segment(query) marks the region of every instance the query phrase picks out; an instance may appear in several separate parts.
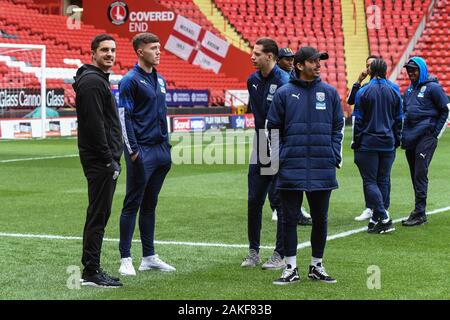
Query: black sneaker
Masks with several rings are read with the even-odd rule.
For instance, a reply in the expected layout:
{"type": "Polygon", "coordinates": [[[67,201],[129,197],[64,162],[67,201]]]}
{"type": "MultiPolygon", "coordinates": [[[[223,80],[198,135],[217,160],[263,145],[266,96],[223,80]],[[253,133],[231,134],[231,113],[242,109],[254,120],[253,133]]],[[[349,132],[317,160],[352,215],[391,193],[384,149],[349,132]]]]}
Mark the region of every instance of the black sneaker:
{"type": "Polygon", "coordinates": [[[274,281],[273,280],[273,284],[278,285],[285,285],[298,282],[299,280],[298,268],[296,268],[292,269],[291,265],[287,265],[287,266],[284,270],[280,278],[274,281]]]}
{"type": "Polygon", "coordinates": [[[407,226],[407,227],[411,226],[415,226],[422,225],[427,223],[427,218],[425,214],[421,214],[416,212],[417,211],[412,211],[410,215],[407,220],[403,220],[402,223],[403,226],[407,226]]]}
{"type": "Polygon", "coordinates": [[[100,268],[99,271],[101,272],[107,277],[114,281],[119,281],[120,283],[120,279],[116,277],[114,277],[105,272],[104,270],[100,268]]]}
{"type": "Polygon", "coordinates": [[[100,270],[97,270],[96,272],[90,275],[84,274],[81,283],[82,286],[88,286],[104,288],[117,288],[123,286],[123,284],[119,281],[121,280],[115,280],[109,276],[104,272],[100,270]]]}
{"type": "Polygon", "coordinates": [[[300,215],[298,222],[298,225],[310,225],[308,226],[312,225],[312,219],[310,218],[305,217],[304,215],[300,215]]]}
{"type": "Polygon", "coordinates": [[[381,219],[376,222],[370,221],[368,227],[368,233],[380,234],[387,233],[394,231],[395,231],[395,227],[393,225],[392,220],[390,220],[386,222],[383,222],[381,219]]]}
{"type": "Polygon", "coordinates": [[[327,274],[324,268],[320,262],[317,266],[310,265],[309,268],[308,278],[312,280],[318,280],[327,283],[335,283],[338,281],[334,278],[333,278],[327,274]]]}

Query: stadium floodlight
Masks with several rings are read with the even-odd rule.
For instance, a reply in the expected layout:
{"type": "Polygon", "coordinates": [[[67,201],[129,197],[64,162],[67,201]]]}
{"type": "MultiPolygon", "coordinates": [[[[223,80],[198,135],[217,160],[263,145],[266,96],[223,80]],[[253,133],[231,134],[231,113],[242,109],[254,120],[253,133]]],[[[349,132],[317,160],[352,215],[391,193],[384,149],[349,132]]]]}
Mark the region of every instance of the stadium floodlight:
{"type": "Polygon", "coordinates": [[[0,82],[0,109],[31,108],[41,107],[41,137],[46,138],[46,62],[46,45],[6,43],[0,43],[0,70],[3,69],[3,73],[0,82]]]}

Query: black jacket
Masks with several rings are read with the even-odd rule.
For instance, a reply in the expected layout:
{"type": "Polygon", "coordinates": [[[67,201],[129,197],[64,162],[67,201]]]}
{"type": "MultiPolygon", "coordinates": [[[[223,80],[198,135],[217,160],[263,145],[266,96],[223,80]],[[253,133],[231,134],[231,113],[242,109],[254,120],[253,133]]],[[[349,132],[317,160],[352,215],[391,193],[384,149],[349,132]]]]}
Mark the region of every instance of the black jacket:
{"type": "Polygon", "coordinates": [[[85,166],[99,163],[108,164],[114,160],[119,162],[123,149],[123,143],[120,123],[115,98],[111,92],[109,81],[109,74],[105,73],[100,69],[92,65],[86,65],[80,67],[77,72],[73,86],[76,93],[76,107],[78,123],[78,144],[81,163],[85,166]]]}

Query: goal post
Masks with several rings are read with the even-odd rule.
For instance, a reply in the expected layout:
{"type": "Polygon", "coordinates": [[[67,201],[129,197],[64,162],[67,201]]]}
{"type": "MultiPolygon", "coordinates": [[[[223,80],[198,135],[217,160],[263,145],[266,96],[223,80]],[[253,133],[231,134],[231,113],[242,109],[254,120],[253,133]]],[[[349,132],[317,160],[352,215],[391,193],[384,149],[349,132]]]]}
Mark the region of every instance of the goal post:
{"type": "Polygon", "coordinates": [[[28,44],[4,43],[0,43],[0,108],[3,109],[0,114],[4,114],[6,110],[11,110],[30,107],[30,109],[40,107],[40,118],[41,122],[40,135],[42,138],[46,138],[46,54],[46,45],[28,44]],[[39,96],[39,99],[34,99],[32,93],[39,96]]]}

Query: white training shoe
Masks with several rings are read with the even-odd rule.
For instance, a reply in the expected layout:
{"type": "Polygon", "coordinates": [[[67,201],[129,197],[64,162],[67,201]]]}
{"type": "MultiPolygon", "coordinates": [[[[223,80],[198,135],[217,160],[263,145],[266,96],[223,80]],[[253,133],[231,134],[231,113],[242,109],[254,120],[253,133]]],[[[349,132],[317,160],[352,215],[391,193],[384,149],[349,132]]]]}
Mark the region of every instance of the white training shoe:
{"type": "Polygon", "coordinates": [[[301,207],[301,211],[303,216],[309,219],[311,218],[310,214],[308,213],[304,207],[301,207]]]}
{"type": "Polygon", "coordinates": [[[272,217],[272,221],[277,221],[278,219],[277,212],[276,208],[274,211],[273,209],[272,217]]]}
{"type": "Polygon", "coordinates": [[[363,221],[371,218],[373,214],[373,210],[369,208],[366,208],[359,216],[355,217],[355,220],[358,221],[363,221]]]}
{"type": "Polygon", "coordinates": [[[136,276],[136,272],[133,266],[131,257],[127,257],[129,258],[122,258],[121,260],[121,264],[119,269],[119,273],[124,276],[136,276]]]}
{"type": "Polygon", "coordinates": [[[161,271],[167,272],[171,272],[176,271],[176,269],[168,264],[164,262],[160,259],[158,255],[155,255],[151,256],[143,257],[139,269],[139,271],[143,271],[153,269],[157,269],[161,271]]]}

